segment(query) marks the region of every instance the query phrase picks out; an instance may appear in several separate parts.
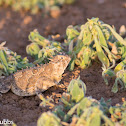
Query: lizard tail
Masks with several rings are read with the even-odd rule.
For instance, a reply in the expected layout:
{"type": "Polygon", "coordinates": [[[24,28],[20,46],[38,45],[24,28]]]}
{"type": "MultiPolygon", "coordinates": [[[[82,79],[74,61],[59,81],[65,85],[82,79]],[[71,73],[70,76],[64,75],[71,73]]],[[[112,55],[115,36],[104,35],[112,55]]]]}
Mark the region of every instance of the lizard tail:
{"type": "Polygon", "coordinates": [[[9,76],[8,77],[4,77],[0,78],[0,93],[7,93],[11,88],[11,78],[13,77],[9,76]]]}

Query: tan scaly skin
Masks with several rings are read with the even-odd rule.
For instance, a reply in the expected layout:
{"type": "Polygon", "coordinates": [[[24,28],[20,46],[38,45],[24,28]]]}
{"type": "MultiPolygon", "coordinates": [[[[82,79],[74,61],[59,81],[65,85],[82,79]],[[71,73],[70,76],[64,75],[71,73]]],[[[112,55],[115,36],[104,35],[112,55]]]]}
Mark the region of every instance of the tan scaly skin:
{"type": "MultiPolygon", "coordinates": [[[[47,64],[42,65],[40,66],[27,69],[19,71],[14,74],[4,78],[0,79],[0,93],[6,93],[11,89],[13,93],[19,96],[31,96],[37,94],[46,90],[50,87],[51,87],[57,84],[61,81],[62,75],[64,72],[64,71],[68,65],[70,61],[71,60],[69,56],[65,55],[57,55],[47,64]]],[[[40,96],[39,94],[38,96],[40,96]]]]}

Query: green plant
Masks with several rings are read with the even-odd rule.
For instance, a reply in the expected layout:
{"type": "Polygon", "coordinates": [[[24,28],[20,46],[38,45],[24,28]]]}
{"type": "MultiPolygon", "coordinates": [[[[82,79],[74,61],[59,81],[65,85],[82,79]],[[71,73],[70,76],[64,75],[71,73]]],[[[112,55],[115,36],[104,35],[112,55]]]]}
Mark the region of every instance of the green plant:
{"type": "Polygon", "coordinates": [[[86,86],[83,82],[83,80],[82,82],[78,76],[78,79],[76,80],[72,80],[69,85],[67,90],[70,94],[71,96],[71,100],[75,101],[76,103],[80,101],[85,95],[86,91],[86,86]]]}
{"type": "Polygon", "coordinates": [[[93,19],[88,19],[88,22],[81,26],[77,26],[73,27],[74,26],[68,26],[66,33],[68,38],[67,41],[67,42],[69,45],[69,53],[70,53],[73,60],[70,65],[71,70],[75,69],[74,68],[74,65],[72,64],[74,61],[74,64],[78,65],[82,68],[88,67],[93,59],[97,56],[98,58],[105,67],[108,68],[110,67],[110,63],[113,63],[113,60],[118,60],[116,59],[120,58],[115,52],[111,52],[114,50],[111,50],[112,46],[110,45],[111,37],[115,36],[117,40],[119,40],[122,45],[126,45],[125,42],[109,25],[105,24],[97,18],[91,18],[93,19]],[[74,45],[74,42],[76,46],[72,46],[74,45]]]}
{"type": "Polygon", "coordinates": [[[29,44],[26,48],[26,51],[27,53],[35,58],[35,60],[34,64],[47,63],[51,57],[63,51],[61,45],[61,43],[53,41],[51,41],[47,39],[40,35],[38,31],[36,30],[34,30],[34,31],[30,33],[29,38],[29,40],[33,43],[29,44]]]}
{"type": "Polygon", "coordinates": [[[50,12],[51,10],[55,8],[55,9],[59,8],[60,10],[60,6],[62,6],[64,4],[70,4],[74,3],[75,0],[0,0],[0,6],[4,5],[9,6],[10,6],[16,11],[22,10],[29,11],[33,14],[35,14],[40,10],[42,9],[45,10],[46,13],[50,12]]]}
{"type": "Polygon", "coordinates": [[[24,0],[0,0],[0,6],[5,5],[6,6],[10,6],[16,11],[22,10],[29,11],[33,14],[37,13],[39,10],[39,6],[38,6],[41,0],[26,0],[28,1],[24,0]]]}
{"type": "Polygon", "coordinates": [[[54,108],[52,112],[47,112],[42,114],[38,121],[38,126],[40,126],[40,124],[46,125],[47,123],[49,126],[50,122],[56,122],[54,123],[56,124],[53,123],[52,126],[57,125],[59,126],[64,125],[71,125],[78,126],[82,125],[89,126],[114,126],[118,124],[119,125],[126,125],[126,119],[125,121],[126,115],[126,102],[124,98],[123,100],[123,104],[121,105],[111,106],[110,101],[109,99],[106,103],[102,97],[100,101],[97,101],[97,100],[90,97],[85,97],[86,90],[86,86],[83,81],[82,82],[79,78],[71,81],[67,89],[67,93],[63,93],[59,105],[54,108]]]}
{"type": "MultiPolygon", "coordinates": [[[[124,88],[125,90],[126,86],[126,69],[124,68],[121,69],[121,70],[116,73],[116,79],[112,89],[112,90],[115,94],[118,90],[118,84],[121,84],[122,88],[121,86],[122,90],[124,88]]],[[[117,64],[117,66],[118,66],[118,65],[117,64]]]]}
{"type": "Polygon", "coordinates": [[[0,44],[0,76],[3,75],[8,76],[8,75],[13,73],[17,71],[17,70],[26,69],[24,68],[35,66],[31,63],[29,63],[27,57],[23,58],[19,55],[15,54],[17,53],[12,51],[6,47],[4,47],[5,43],[6,42],[4,42],[0,44]]]}
{"type": "MultiPolygon", "coordinates": [[[[91,65],[91,61],[94,60],[96,60],[98,58],[100,62],[101,60],[102,66],[102,71],[103,69],[102,76],[104,79],[106,84],[108,85],[108,81],[107,78],[110,77],[117,77],[115,81],[115,83],[112,90],[113,92],[117,92],[118,90],[118,81],[122,86],[122,87],[126,88],[125,83],[125,67],[126,61],[125,63],[126,51],[126,41],[116,32],[114,28],[113,28],[109,25],[104,23],[97,18],[91,18],[93,19],[88,19],[88,20],[84,25],[78,26],[68,26],[67,30],[66,31],[67,39],[66,43],[69,47],[69,52],[68,52],[72,59],[69,66],[70,70],[73,70],[75,65],[77,65],[81,67],[82,69],[86,68],[91,65]],[[115,68],[115,66],[117,62],[121,61],[120,65],[119,63],[115,68]]],[[[120,34],[122,34],[121,31],[120,34]]]]}
{"type": "Polygon", "coordinates": [[[111,115],[111,119],[114,123],[120,125],[118,124],[125,126],[126,124],[126,102],[124,98],[122,98],[123,104],[122,105],[118,104],[115,106],[109,108],[109,111],[111,115]]]}
{"type": "Polygon", "coordinates": [[[55,126],[61,126],[60,121],[60,119],[52,113],[50,112],[46,112],[42,114],[37,123],[38,126],[50,126],[48,125],[55,126]],[[48,120],[48,121],[47,122],[47,120],[48,120]]]}

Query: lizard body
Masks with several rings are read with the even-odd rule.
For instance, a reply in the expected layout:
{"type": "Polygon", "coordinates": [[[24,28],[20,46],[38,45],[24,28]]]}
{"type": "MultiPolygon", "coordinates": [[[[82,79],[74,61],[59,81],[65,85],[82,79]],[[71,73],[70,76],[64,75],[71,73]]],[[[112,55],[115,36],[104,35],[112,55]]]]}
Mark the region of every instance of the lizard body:
{"type": "Polygon", "coordinates": [[[21,96],[31,96],[37,94],[35,93],[40,91],[42,92],[46,90],[50,87],[55,85],[59,83],[62,77],[62,75],[64,72],[64,71],[68,65],[70,61],[70,57],[66,55],[58,55],[51,59],[51,61],[49,63],[35,67],[22,70],[19,71],[14,74],[7,77],[1,79],[0,82],[0,93],[5,93],[9,91],[11,89],[14,94],[21,96]]]}

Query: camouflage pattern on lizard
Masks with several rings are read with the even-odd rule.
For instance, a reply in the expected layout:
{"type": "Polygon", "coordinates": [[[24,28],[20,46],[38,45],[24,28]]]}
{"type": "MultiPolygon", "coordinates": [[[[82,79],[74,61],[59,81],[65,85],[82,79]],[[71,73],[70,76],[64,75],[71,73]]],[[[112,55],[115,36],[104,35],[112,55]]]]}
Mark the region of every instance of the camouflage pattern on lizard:
{"type": "Polygon", "coordinates": [[[21,96],[31,96],[36,94],[36,92],[42,92],[46,90],[50,87],[55,85],[59,83],[62,77],[62,75],[64,72],[64,71],[68,65],[71,59],[70,58],[68,55],[58,55],[51,59],[51,60],[48,64],[40,65],[40,66],[27,69],[21,70],[18,72],[17,72],[14,74],[4,78],[0,79],[0,93],[5,93],[9,91],[11,89],[14,94],[21,96]]]}

